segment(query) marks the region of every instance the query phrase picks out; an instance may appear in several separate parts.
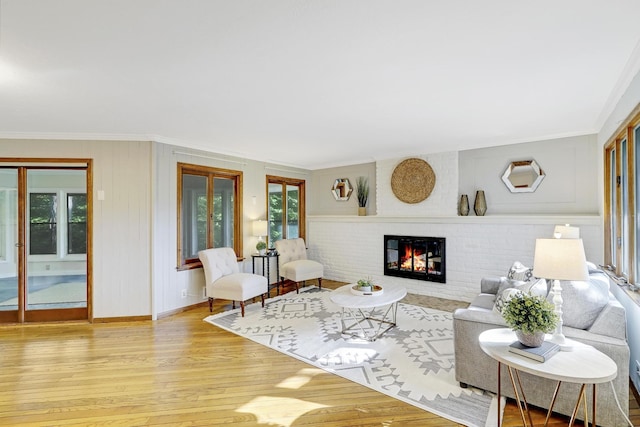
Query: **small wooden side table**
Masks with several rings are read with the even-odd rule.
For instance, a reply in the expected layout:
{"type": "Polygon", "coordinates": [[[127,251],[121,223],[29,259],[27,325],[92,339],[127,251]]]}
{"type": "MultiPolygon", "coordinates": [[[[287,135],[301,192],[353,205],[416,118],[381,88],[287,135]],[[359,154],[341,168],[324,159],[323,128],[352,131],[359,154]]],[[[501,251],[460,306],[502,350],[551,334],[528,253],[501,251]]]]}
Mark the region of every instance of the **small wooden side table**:
{"type": "MultiPolygon", "coordinates": [[[[552,396],[544,426],[547,426],[559,388],[562,382],[578,383],[582,385],[568,426],[572,426],[581,403],[584,402],[585,418],[587,414],[586,384],[592,384],[592,426],[596,426],[596,384],[609,382],[617,377],[617,365],[611,358],[593,347],[573,340],[568,340],[573,347],[573,351],[560,351],[543,363],[509,352],[508,347],[511,343],[517,340],[515,333],[506,327],[482,332],[479,337],[479,344],[483,351],[498,362],[498,402],[501,400],[501,365],[506,364],[524,426],[528,425],[525,419],[525,410],[529,420],[529,425],[533,425],[519,375],[520,371],[557,381],[557,385],[552,396]]],[[[498,403],[498,425],[500,425],[500,403],[498,403]]],[[[585,419],[585,427],[589,421],[585,419]]]]}
{"type": "Polygon", "coordinates": [[[271,288],[270,273],[270,261],[274,257],[276,261],[276,274],[277,274],[275,283],[276,287],[276,296],[279,295],[280,280],[279,269],[279,254],[268,255],[268,254],[261,255],[256,253],[257,254],[252,254],[252,271],[255,275],[256,267],[256,259],[262,259],[262,271],[263,275],[267,278],[268,284],[268,295],[270,295],[271,288]]]}

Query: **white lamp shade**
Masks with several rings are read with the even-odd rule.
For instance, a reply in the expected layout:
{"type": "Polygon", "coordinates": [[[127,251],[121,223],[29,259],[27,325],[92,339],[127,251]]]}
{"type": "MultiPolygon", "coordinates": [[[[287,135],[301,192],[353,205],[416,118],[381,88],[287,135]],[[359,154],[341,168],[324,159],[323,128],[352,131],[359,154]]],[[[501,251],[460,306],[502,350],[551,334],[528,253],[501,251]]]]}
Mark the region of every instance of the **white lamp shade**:
{"type": "Polygon", "coordinates": [[[253,235],[258,237],[267,236],[267,221],[263,220],[257,220],[253,221],[252,226],[253,235]]]}
{"type": "Polygon", "coordinates": [[[554,229],[554,237],[564,239],[580,239],[580,231],[579,227],[573,227],[568,225],[556,225],[554,229]]]}
{"type": "Polygon", "coordinates": [[[583,281],[588,279],[588,272],[582,239],[567,239],[560,238],[556,239],[536,239],[533,273],[534,276],[547,279],[560,280],[581,280],[583,281]]]}

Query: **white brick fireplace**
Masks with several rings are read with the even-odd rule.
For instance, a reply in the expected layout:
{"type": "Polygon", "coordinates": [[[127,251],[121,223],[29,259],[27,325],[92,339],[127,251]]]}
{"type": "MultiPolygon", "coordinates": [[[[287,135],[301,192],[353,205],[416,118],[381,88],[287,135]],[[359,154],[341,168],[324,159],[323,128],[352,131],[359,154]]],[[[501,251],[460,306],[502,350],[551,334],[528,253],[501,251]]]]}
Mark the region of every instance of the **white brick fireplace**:
{"type": "MultiPolygon", "coordinates": [[[[412,293],[465,301],[469,301],[480,291],[480,278],[487,276],[504,275],[515,260],[532,266],[536,238],[551,237],[555,225],[569,223],[579,227],[588,259],[596,263],[602,260],[601,218],[596,215],[501,215],[473,216],[473,206],[469,217],[456,216],[458,196],[458,158],[456,152],[421,156],[430,163],[437,176],[436,186],[428,199],[418,204],[406,204],[394,197],[389,184],[393,169],[402,159],[382,161],[376,164],[377,215],[362,217],[354,215],[325,215],[309,216],[307,240],[310,257],[323,263],[325,267],[325,278],[350,282],[369,276],[380,283],[396,283],[404,285],[412,293]],[[384,234],[442,237],[446,238],[446,283],[441,283],[384,276],[384,234]]],[[[469,198],[473,204],[473,194],[469,198]]]]}

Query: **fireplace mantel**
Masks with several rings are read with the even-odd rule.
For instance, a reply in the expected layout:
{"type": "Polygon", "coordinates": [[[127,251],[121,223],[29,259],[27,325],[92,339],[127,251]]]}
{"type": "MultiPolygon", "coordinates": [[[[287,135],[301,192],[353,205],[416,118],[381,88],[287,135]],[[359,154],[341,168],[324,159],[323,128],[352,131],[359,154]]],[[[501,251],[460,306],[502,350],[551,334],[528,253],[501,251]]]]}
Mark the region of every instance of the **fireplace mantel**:
{"type": "Polygon", "coordinates": [[[603,218],[598,215],[591,215],[577,214],[575,215],[565,214],[563,215],[510,215],[462,216],[384,216],[372,215],[368,216],[346,215],[307,215],[308,221],[325,222],[360,222],[383,223],[425,223],[436,224],[440,223],[445,224],[529,224],[533,225],[556,224],[565,224],[598,226],[602,224],[603,218]]]}

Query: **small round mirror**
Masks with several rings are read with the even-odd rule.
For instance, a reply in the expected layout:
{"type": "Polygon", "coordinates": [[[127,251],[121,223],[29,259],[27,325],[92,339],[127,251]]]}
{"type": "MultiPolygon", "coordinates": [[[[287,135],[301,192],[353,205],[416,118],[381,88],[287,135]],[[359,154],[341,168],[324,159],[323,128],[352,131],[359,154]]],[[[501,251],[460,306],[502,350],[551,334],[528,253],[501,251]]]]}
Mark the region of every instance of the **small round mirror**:
{"type": "Polygon", "coordinates": [[[511,162],[505,171],[502,177],[502,180],[512,193],[534,192],[546,175],[535,160],[526,160],[524,161],[519,161],[511,162]]]}
{"type": "Polygon", "coordinates": [[[340,201],[348,201],[353,191],[353,188],[350,183],[348,178],[340,178],[335,180],[334,184],[331,190],[335,200],[340,201]]]}

